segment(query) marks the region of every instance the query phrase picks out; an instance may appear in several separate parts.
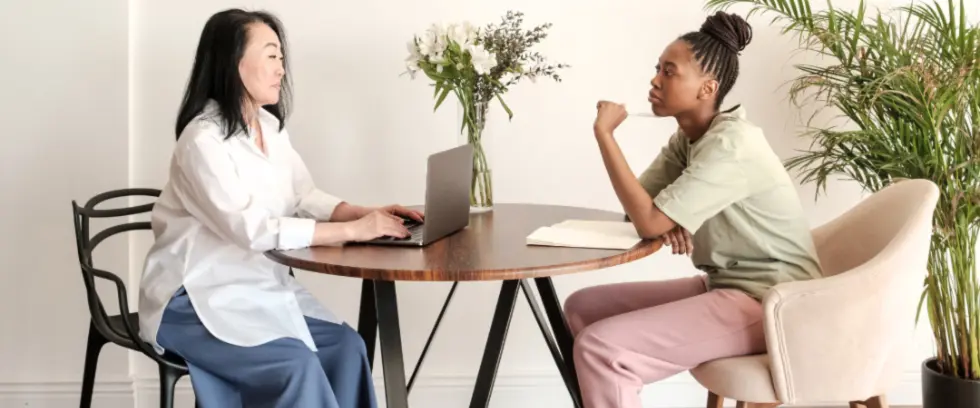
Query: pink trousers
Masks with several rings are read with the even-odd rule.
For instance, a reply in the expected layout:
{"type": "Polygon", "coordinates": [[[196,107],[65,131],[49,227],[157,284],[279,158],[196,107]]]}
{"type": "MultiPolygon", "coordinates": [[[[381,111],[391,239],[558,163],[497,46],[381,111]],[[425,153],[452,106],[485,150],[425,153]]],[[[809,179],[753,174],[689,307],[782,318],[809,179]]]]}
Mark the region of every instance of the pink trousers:
{"type": "Polygon", "coordinates": [[[726,289],[707,291],[704,278],[692,277],[662,281],[620,283],[586,288],[572,294],[565,302],[565,312],[571,331],[575,337],[573,354],[585,408],[642,408],[639,393],[643,386],[693,368],[703,362],[725,357],[763,353],[766,347],[763,330],[763,311],[760,303],[741,291],[726,289]]]}

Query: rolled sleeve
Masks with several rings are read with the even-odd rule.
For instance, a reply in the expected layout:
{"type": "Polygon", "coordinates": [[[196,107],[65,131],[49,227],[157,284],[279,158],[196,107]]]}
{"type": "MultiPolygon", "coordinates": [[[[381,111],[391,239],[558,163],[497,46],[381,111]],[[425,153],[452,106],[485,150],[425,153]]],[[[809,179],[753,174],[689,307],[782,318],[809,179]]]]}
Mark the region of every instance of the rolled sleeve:
{"type": "Polygon", "coordinates": [[[651,198],[655,197],[667,186],[674,181],[682,174],[684,167],[684,159],[685,155],[681,143],[687,143],[686,140],[680,140],[683,136],[675,132],[657,156],[652,162],[641,174],[637,179],[650,196],[651,198]]]}
{"type": "Polygon", "coordinates": [[[653,200],[657,208],[676,223],[692,233],[696,232],[704,222],[729,206],[747,196],[748,192],[747,182],[737,149],[730,141],[723,137],[715,136],[699,142],[692,152],[690,162],[679,177],[672,183],[663,189],[653,200]]]}

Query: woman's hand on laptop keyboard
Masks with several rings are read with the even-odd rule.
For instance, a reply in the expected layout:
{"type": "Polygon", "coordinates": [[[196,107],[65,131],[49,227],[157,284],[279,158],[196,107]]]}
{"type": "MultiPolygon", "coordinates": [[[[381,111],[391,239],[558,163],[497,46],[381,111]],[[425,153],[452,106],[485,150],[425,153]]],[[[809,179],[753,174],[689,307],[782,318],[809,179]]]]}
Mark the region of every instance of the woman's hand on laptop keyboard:
{"type": "Polygon", "coordinates": [[[389,236],[399,238],[404,238],[410,236],[410,232],[403,224],[403,219],[389,212],[384,210],[377,210],[369,213],[363,217],[349,223],[349,234],[351,241],[366,241],[385,236],[389,236]]]}
{"type": "Polygon", "coordinates": [[[420,223],[424,221],[424,214],[421,212],[416,210],[412,210],[396,204],[387,206],[381,208],[381,210],[393,215],[410,219],[414,220],[420,223]]]}

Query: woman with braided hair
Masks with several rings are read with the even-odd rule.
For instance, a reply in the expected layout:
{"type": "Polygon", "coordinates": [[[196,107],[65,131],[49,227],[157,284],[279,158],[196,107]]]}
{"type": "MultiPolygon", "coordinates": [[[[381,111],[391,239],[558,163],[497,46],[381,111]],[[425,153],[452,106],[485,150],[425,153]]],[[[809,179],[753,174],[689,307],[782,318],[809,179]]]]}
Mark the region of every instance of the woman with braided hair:
{"type": "Polygon", "coordinates": [[[565,308],[570,327],[575,336],[574,359],[586,408],[641,408],[639,392],[644,385],[676,374],[713,359],[766,352],[761,301],[767,290],[778,283],[817,278],[821,273],[811,235],[793,182],[759,128],[750,122],[741,106],[720,110],[726,96],[735,83],[739,72],[739,54],[753,37],[750,25],[737,15],[720,12],[709,16],[698,31],[685,34],[670,44],[661,54],[648,99],[655,116],[675,118],[679,128],[639,179],[634,176],[612,134],[627,115],[622,104],[600,101],[593,129],[613,188],[637,232],[644,238],[663,238],[676,254],[686,254],[704,275],[670,280],[602,285],[581,290],[568,297],[565,308]]]}

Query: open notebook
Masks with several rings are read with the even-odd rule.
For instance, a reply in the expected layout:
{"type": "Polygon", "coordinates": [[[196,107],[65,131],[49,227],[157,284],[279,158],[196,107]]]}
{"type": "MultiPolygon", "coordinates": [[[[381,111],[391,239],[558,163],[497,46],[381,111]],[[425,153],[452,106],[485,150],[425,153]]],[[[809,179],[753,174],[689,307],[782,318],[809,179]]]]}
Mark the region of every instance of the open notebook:
{"type": "Polygon", "coordinates": [[[619,221],[571,220],[567,220],[550,226],[541,227],[531,233],[527,238],[527,245],[588,248],[605,249],[628,249],[642,241],[631,222],[619,221]]]}

